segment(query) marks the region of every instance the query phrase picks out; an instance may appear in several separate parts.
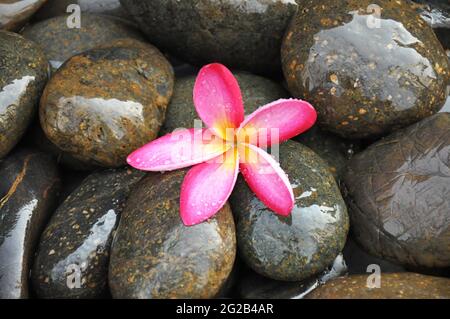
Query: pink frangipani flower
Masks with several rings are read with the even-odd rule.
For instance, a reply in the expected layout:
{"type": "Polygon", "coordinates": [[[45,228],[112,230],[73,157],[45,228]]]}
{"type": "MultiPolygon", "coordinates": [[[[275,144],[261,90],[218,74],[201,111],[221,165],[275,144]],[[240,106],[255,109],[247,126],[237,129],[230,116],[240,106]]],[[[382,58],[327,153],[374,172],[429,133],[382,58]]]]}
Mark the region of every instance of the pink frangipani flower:
{"type": "Polygon", "coordinates": [[[210,218],[223,207],[231,194],[240,171],[251,189],[268,208],[283,216],[288,216],[294,205],[293,191],[287,176],[274,158],[262,149],[287,140],[307,130],[313,126],[317,118],[316,110],[307,102],[295,99],[281,99],[261,107],[255,112],[244,119],[244,108],[240,89],[237,81],[231,72],[223,65],[215,63],[203,67],[198,74],[194,87],[193,100],[197,113],[208,128],[177,130],[145,145],[128,156],[127,161],[132,167],[147,171],[168,171],[196,165],[186,175],[181,187],[180,202],[180,213],[183,223],[188,226],[200,223],[210,218]]]}

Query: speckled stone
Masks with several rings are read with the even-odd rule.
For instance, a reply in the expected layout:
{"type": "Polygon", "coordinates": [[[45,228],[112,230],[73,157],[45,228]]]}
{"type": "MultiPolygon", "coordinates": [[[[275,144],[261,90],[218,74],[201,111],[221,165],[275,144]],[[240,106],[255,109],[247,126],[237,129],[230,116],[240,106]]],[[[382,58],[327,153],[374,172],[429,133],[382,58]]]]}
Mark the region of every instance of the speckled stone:
{"type": "Polygon", "coordinates": [[[50,62],[53,72],[57,69],[68,59],[73,56],[103,44],[107,44],[114,40],[124,38],[133,38],[138,40],[142,40],[142,34],[132,26],[121,21],[103,16],[83,13],[81,17],[81,28],[67,28],[67,16],[59,16],[27,26],[22,33],[25,37],[39,43],[44,51],[50,62]]]}
{"type": "Polygon", "coordinates": [[[347,210],[335,180],[329,171],[326,163],[310,149],[296,142],[290,141],[280,145],[280,165],[288,175],[293,188],[295,199],[295,207],[289,217],[282,217],[275,214],[259,201],[240,176],[230,201],[236,220],[238,244],[240,255],[251,268],[260,274],[276,280],[293,281],[299,281],[320,273],[333,262],[344,246],[349,228],[347,210]]]}
{"type": "MultiPolygon", "coordinates": [[[[196,75],[177,78],[175,83],[173,96],[167,110],[166,119],[160,134],[170,133],[178,128],[189,128],[194,127],[194,120],[199,119],[193,103],[193,88],[195,83],[196,75]]],[[[247,115],[252,113],[261,106],[279,99],[288,97],[289,95],[282,86],[275,82],[266,78],[248,73],[244,72],[233,72],[240,86],[244,104],[245,112],[247,115]]]]}
{"type": "Polygon", "coordinates": [[[340,180],[345,171],[348,160],[353,156],[353,154],[359,150],[361,146],[359,142],[355,140],[348,140],[335,135],[321,129],[316,125],[308,131],[299,135],[293,139],[310,148],[327,162],[330,171],[336,179],[340,180]]]}
{"type": "Polygon", "coordinates": [[[43,229],[55,206],[60,183],[59,173],[55,163],[50,156],[37,152],[23,149],[13,153],[0,163],[0,290],[0,299],[29,298],[29,287],[28,278],[35,247],[43,229]]]}
{"type": "Polygon", "coordinates": [[[54,214],[41,237],[32,273],[33,288],[37,296],[41,298],[96,298],[105,296],[107,289],[107,281],[109,254],[113,234],[126,200],[133,186],[144,176],[143,172],[127,169],[119,170],[108,170],[90,175],[82,183],[58,208],[54,214]]]}
{"type": "Polygon", "coordinates": [[[74,4],[79,6],[81,14],[87,13],[98,14],[121,18],[128,21],[132,21],[132,19],[126,11],[121,5],[119,0],[48,0],[46,4],[35,14],[34,19],[37,20],[43,20],[51,18],[57,16],[65,14],[70,14],[74,11],[67,13],[67,9],[69,5],[74,4]]]}
{"type": "Polygon", "coordinates": [[[381,274],[381,287],[370,289],[367,286],[368,275],[355,275],[341,278],[330,281],[323,286],[315,290],[305,298],[310,299],[450,299],[450,279],[437,277],[428,276],[412,273],[394,273],[390,274],[381,274]]]}
{"type": "Polygon", "coordinates": [[[50,154],[54,156],[58,164],[66,168],[71,170],[82,171],[89,171],[96,170],[97,166],[88,164],[81,161],[76,158],[70,154],[61,150],[47,138],[40,125],[38,120],[36,124],[35,122],[29,129],[26,134],[25,139],[28,139],[31,144],[43,152],[50,154]]]}
{"type": "Polygon", "coordinates": [[[37,109],[39,99],[47,79],[48,65],[43,53],[34,43],[17,34],[4,31],[0,31],[0,139],[0,159],[7,155],[15,145],[19,142],[37,109]]]}
{"type": "Polygon", "coordinates": [[[162,299],[169,298],[211,298],[217,295],[230,274],[235,258],[236,249],[235,228],[231,211],[228,204],[209,221],[190,227],[184,226],[179,215],[179,199],[180,187],[187,170],[180,170],[163,174],[152,174],[143,179],[128,200],[113,243],[109,273],[109,284],[113,297],[118,298],[162,299]]]}
{"type": "Polygon", "coordinates": [[[19,0],[2,0],[0,3],[0,30],[18,31],[28,20],[47,0],[29,0],[25,1],[19,0]]]}
{"type": "Polygon", "coordinates": [[[172,94],[174,77],[172,67],[162,54],[153,46],[133,40],[122,40],[109,47],[93,49],[69,59],[53,76],[46,87],[41,99],[40,112],[41,125],[47,137],[63,151],[88,164],[110,167],[123,166],[127,155],[156,137],[164,120],[166,109],[172,94]]]}
{"type": "Polygon", "coordinates": [[[247,270],[238,281],[238,294],[240,298],[249,299],[301,299],[320,284],[324,283],[330,280],[346,274],[346,265],[341,254],[336,257],[333,265],[320,274],[298,282],[291,282],[279,281],[267,278],[260,275],[251,270],[247,270]]]}
{"type": "Polygon", "coordinates": [[[201,65],[213,62],[221,62],[229,67],[246,70],[260,74],[280,72],[280,48],[283,35],[288,23],[298,7],[294,0],[238,0],[232,1],[200,0],[120,0],[124,6],[138,22],[141,28],[148,37],[150,42],[192,64],[201,65]]]}
{"type": "Polygon", "coordinates": [[[394,134],[372,145],[364,151],[354,156],[350,163],[344,179],[353,231],[356,240],[371,254],[411,267],[450,267],[450,113],[439,113],[394,134]]]}
{"type": "Polygon", "coordinates": [[[449,78],[450,70],[447,57],[433,31],[417,13],[409,2],[402,0],[397,1],[381,0],[351,0],[343,2],[331,2],[327,0],[304,0],[301,5],[303,9],[299,10],[286,33],[282,48],[282,57],[283,69],[290,91],[294,96],[304,98],[315,106],[319,114],[319,124],[327,129],[345,137],[358,138],[378,136],[411,124],[435,113],[442,107],[446,98],[446,84],[449,78]],[[375,4],[382,8],[381,20],[367,13],[367,6],[375,4]]]}

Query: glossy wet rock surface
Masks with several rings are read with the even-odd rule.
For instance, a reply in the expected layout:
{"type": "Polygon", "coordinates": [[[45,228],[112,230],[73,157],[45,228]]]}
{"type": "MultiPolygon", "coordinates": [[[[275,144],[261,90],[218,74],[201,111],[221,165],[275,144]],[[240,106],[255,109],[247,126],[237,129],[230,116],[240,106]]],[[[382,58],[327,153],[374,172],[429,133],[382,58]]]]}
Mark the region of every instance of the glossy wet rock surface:
{"type": "Polygon", "coordinates": [[[58,69],[66,60],[75,55],[103,44],[108,44],[112,41],[123,38],[133,38],[139,40],[143,38],[140,32],[131,26],[118,20],[98,15],[83,13],[80,28],[67,28],[67,16],[59,16],[33,24],[25,28],[22,33],[25,37],[36,42],[41,46],[50,62],[53,70],[58,69]]]}
{"type": "Polygon", "coordinates": [[[10,150],[17,144],[22,137],[33,116],[37,111],[39,99],[47,79],[48,65],[47,61],[42,51],[32,42],[16,34],[4,31],[0,31],[0,137],[0,159],[7,155],[10,150]]]}
{"type": "Polygon", "coordinates": [[[33,268],[32,277],[34,290],[37,296],[41,298],[97,298],[106,296],[109,254],[113,233],[116,227],[126,200],[133,186],[144,176],[143,172],[127,169],[108,170],[90,175],[81,184],[59,207],[55,212],[42,235],[33,268]]]}
{"type": "Polygon", "coordinates": [[[53,76],[44,90],[40,105],[40,118],[42,127],[48,138],[63,151],[67,152],[85,163],[108,167],[117,167],[123,165],[128,154],[155,138],[165,118],[166,109],[172,94],[174,80],[172,67],[161,53],[154,46],[132,40],[120,40],[107,47],[90,50],[71,58],[53,76]]]}
{"type": "Polygon", "coordinates": [[[190,63],[201,65],[213,62],[220,62],[230,67],[247,70],[257,73],[267,73],[280,72],[280,60],[279,51],[282,37],[290,19],[298,7],[293,0],[239,0],[235,1],[195,0],[122,0],[121,2],[138,22],[150,41],[162,49],[167,50],[173,54],[190,63]]]}
{"type": "Polygon", "coordinates": [[[392,263],[388,261],[369,254],[359,245],[355,241],[351,236],[349,236],[343,251],[343,254],[345,262],[348,266],[348,275],[359,274],[363,274],[370,275],[373,271],[372,267],[375,265],[379,266],[383,273],[391,273],[406,272],[405,268],[399,265],[392,263]]]}
{"type": "Polygon", "coordinates": [[[440,111],[441,112],[445,112],[450,113],[450,96],[449,96],[446,101],[446,102],[443,107],[440,111]]]}
{"type": "Polygon", "coordinates": [[[36,244],[43,229],[55,206],[60,183],[59,173],[55,163],[50,156],[42,153],[26,150],[22,150],[13,153],[0,163],[0,290],[0,299],[28,298],[29,294],[29,272],[36,244]]]}
{"type": "Polygon", "coordinates": [[[312,299],[450,299],[450,279],[437,277],[428,276],[412,273],[394,273],[392,274],[381,274],[381,287],[372,289],[367,288],[368,275],[354,275],[333,280],[318,288],[306,297],[312,299]]]}
{"type": "Polygon", "coordinates": [[[336,179],[340,179],[345,172],[346,167],[348,160],[352,157],[354,153],[360,149],[361,143],[355,140],[355,141],[344,139],[321,129],[317,125],[310,129],[310,130],[295,137],[295,140],[310,148],[327,162],[330,171],[336,179]]]}
{"type": "Polygon", "coordinates": [[[250,270],[246,271],[238,282],[238,288],[237,288],[239,297],[247,299],[301,299],[321,284],[322,284],[330,280],[346,274],[346,265],[341,253],[336,258],[331,267],[318,275],[298,282],[289,282],[273,280],[262,276],[250,270]]]}
{"type": "Polygon", "coordinates": [[[437,36],[446,50],[447,49],[450,48],[450,2],[443,0],[413,0],[419,3],[418,7],[418,11],[423,19],[433,28],[437,36]]]}
{"type": "Polygon", "coordinates": [[[4,0],[0,2],[0,30],[18,31],[28,20],[47,0],[25,0],[27,1],[19,0],[4,0]]]}
{"type": "Polygon", "coordinates": [[[309,0],[301,2],[303,10],[299,10],[286,33],[282,48],[282,57],[283,69],[290,91],[294,96],[304,98],[317,108],[319,115],[319,123],[327,129],[345,137],[360,138],[380,135],[416,122],[437,112],[446,100],[446,86],[449,76],[448,60],[432,29],[419,16],[409,2],[380,0],[376,2],[382,9],[381,20],[368,14],[366,9],[373,1],[368,0],[339,2],[309,0]]]}
{"type": "Polygon", "coordinates": [[[236,250],[235,228],[231,211],[228,204],[213,218],[208,221],[192,227],[184,226],[179,215],[179,191],[186,169],[167,173],[149,175],[141,181],[128,200],[113,243],[109,273],[109,285],[114,298],[158,299],[163,298],[210,298],[215,297],[230,274],[234,262],[236,250]]]}
{"type": "Polygon", "coordinates": [[[347,202],[349,206],[353,232],[357,241],[371,254],[411,267],[450,267],[450,113],[440,113],[396,133],[374,144],[364,151],[356,155],[351,161],[344,180],[347,191],[347,202]]]}
{"type": "MultiPolygon", "coordinates": [[[[194,127],[194,121],[199,119],[193,103],[193,92],[196,76],[185,76],[177,79],[175,83],[173,96],[167,110],[166,119],[160,134],[173,132],[176,128],[189,128],[194,127]]],[[[282,86],[275,82],[266,78],[248,73],[244,72],[233,72],[239,84],[241,90],[246,116],[252,113],[258,108],[281,98],[286,98],[289,96],[282,86]]]]}
{"type": "Polygon", "coordinates": [[[273,279],[289,281],[299,281],[320,273],[327,267],[331,265],[344,246],[349,226],[347,211],[337,185],[325,162],[311,150],[297,142],[290,141],[280,146],[280,156],[281,166],[288,175],[294,192],[295,200],[295,207],[289,217],[280,217],[265,207],[263,203],[259,201],[240,176],[230,201],[235,216],[239,251],[241,256],[250,267],[260,274],[273,279]]]}

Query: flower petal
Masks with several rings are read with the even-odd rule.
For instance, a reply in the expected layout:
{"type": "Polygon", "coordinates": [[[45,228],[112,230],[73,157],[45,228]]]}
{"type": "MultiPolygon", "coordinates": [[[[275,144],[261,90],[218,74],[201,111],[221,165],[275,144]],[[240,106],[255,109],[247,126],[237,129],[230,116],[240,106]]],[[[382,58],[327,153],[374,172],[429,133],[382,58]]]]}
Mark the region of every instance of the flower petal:
{"type": "Polygon", "coordinates": [[[206,163],[200,164],[192,168],[186,175],[181,188],[180,205],[180,213],[184,224],[188,226],[194,225],[203,222],[218,212],[225,204],[234,188],[239,170],[238,159],[238,155],[236,149],[232,149],[223,155],[206,163]]]}
{"type": "Polygon", "coordinates": [[[238,133],[238,141],[249,144],[257,145],[261,147],[265,147],[274,144],[278,144],[291,138],[307,130],[313,126],[317,118],[317,114],[314,108],[308,103],[304,101],[295,99],[281,99],[261,107],[253,113],[247,117],[240,127],[238,133]]]}
{"type": "Polygon", "coordinates": [[[127,161],[129,165],[137,169],[148,171],[168,171],[191,166],[214,158],[227,151],[231,146],[207,129],[180,129],[155,140],[138,149],[128,156],[127,161]]]}
{"type": "Polygon", "coordinates": [[[287,176],[273,157],[261,149],[253,145],[246,145],[244,144],[239,147],[240,170],[250,188],[263,203],[269,208],[280,215],[288,216],[292,210],[294,205],[294,197],[291,185],[287,176]]]}
{"type": "MultiPolygon", "coordinates": [[[[241,92],[237,81],[233,75],[223,64],[214,63],[205,66],[200,70],[195,83],[193,96],[194,102],[198,115],[209,128],[213,129],[216,134],[224,139],[227,138],[226,129],[237,129],[244,119],[244,110],[241,92]]],[[[231,137],[231,133],[229,138],[234,138],[234,131],[231,137]]]]}

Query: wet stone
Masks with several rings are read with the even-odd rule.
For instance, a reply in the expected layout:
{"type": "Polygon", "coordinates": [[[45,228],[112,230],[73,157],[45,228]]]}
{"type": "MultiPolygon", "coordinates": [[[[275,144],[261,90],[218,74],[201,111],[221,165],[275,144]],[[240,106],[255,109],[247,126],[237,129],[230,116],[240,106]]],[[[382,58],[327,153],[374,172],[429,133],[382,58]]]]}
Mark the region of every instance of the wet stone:
{"type": "Polygon", "coordinates": [[[32,277],[34,291],[39,298],[97,298],[105,296],[107,292],[107,281],[109,254],[113,233],[116,227],[126,200],[133,186],[144,176],[144,172],[128,169],[108,170],[90,175],[81,184],[59,207],[54,214],[42,235],[33,268],[32,277]]]}
{"type": "Polygon", "coordinates": [[[166,109],[172,94],[174,80],[172,67],[161,53],[152,45],[130,40],[118,40],[113,46],[94,49],[70,58],[52,77],[45,89],[41,99],[40,112],[41,125],[48,139],[65,152],[87,164],[108,167],[118,167],[124,165],[127,155],[156,137],[164,120],[166,109]]]}
{"type": "Polygon", "coordinates": [[[444,47],[444,48],[449,49],[450,47],[450,3],[446,0],[413,0],[419,3],[418,7],[418,11],[421,16],[433,29],[444,47]]]}
{"type": "Polygon", "coordinates": [[[40,96],[47,80],[48,64],[42,51],[31,41],[25,39],[17,34],[4,31],[0,31],[0,139],[0,159],[7,155],[23,136],[37,109],[40,96]]]}
{"type": "Polygon", "coordinates": [[[364,151],[354,156],[350,162],[344,179],[354,237],[370,254],[410,267],[444,268],[450,266],[450,176],[450,113],[439,113],[407,128],[397,132],[374,144],[364,151]]]}
{"type": "Polygon", "coordinates": [[[336,179],[340,179],[345,171],[347,162],[353,155],[353,154],[359,150],[361,146],[359,142],[355,140],[347,140],[323,130],[316,125],[310,130],[295,137],[294,139],[304,145],[310,148],[327,162],[330,171],[336,179]]]}
{"type": "Polygon", "coordinates": [[[48,0],[46,4],[38,11],[34,17],[35,20],[43,20],[57,16],[67,14],[73,14],[73,9],[67,13],[69,5],[78,5],[82,14],[87,13],[104,15],[126,19],[126,21],[132,21],[131,17],[121,5],[119,0],[48,0]]]}
{"type": "Polygon", "coordinates": [[[192,64],[201,65],[213,62],[220,62],[230,67],[249,71],[260,74],[279,73],[281,69],[279,51],[284,32],[297,7],[295,0],[252,0],[224,1],[206,0],[202,1],[194,0],[122,0],[121,2],[139,24],[144,33],[148,36],[150,42],[192,64]]]}
{"type": "Polygon", "coordinates": [[[91,14],[82,14],[80,28],[69,28],[67,25],[68,21],[66,16],[60,16],[39,22],[26,27],[22,33],[25,37],[40,44],[50,62],[53,72],[57,69],[68,59],[73,56],[103,44],[107,44],[117,39],[125,38],[142,39],[141,33],[132,26],[121,21],[103,16],[91,14]]]}
{"type": "Polygon", "coordinates": [[[306,99],[315,106],[319,114],[319,124],[327,129],[344,137],[361,138],[378,136],[414,123],[437,112],[445,102],[447,82],[449,78],[449,65],[447,57],[433,31],[417,13],[409,2],[381,0],[376,2],[382,9],[382,19],[376,19],[365,10],[374,1],[368,0],[351,0],[344,3],[321,0],[305,0],[286,33],[282,48],[282,57],[283,69],[290,91],[294,96],[306,99]]]}
{"type": "Polygon", "coordinates": [[[57,163],[65,168],[78,171],[91,171],[98,168],[94,165],[87,164],[76,158],[69,153],[63,151],[54,144],[47,138],[40,125],[38,120],[29,130],[26,135],[26,136],[35,147],[42,151],[53,155],[56,159],[57,163]]]}
{"type": "Polygon", "coordinates": [[[331,265],[344,246],[349,228],[349,224],[346,207],[335,180],[329,171],[326,163],[317,155],[313,151],[297,142],[290,141],[280,145],[280,165],[288,175],[293,188],[295,199],[295,207],[289,217],[282,217],[275,214],[259,201],[240,176],[230,201],[236,220],[237,237],[240,254],[248,266],[260,274],[276,280],[293,281],[299,281],[320,273],[331,265]]]}
{"type": "Polygon", "coordinates": [[[307,296],[308,299],[450,299],[450,279],[423,275],[412,273],[393,273],[391,274],[382,274],[382,283],[380,288],[375,288],[371,289],[367,288],[367,274],[363,275],[356,275],[345,277],[330,281],[307,296]]]}
{"type": "Polygon", "coordinates": [[[60,182],[59,174],[56,165],[51,157],[45,154],[28,150],[21,150],[13,153],[0,163],[0,290],[0,299],[8,299],[27,298],[29,294],[29,273],[36,244],[47,221],[55,208],[60,182]]]}
{"type": "Polygon", "coordinates": [[[343,251],[345,262],[348,268],[348,274],[364,274],[369,275],[373,270],[372,265],[377,265],[383,273],[395,273],[402,272],[406,271],[404,267],[392,263],[383,259],[373,256],[369,254],[365,251],[349,236],[343,251]]]}
{"type": "Polygon", "coordinates": [[[18,0],[4,0],[0,2],[0,30],[19,31],[28,20],[47,0],[30,0],[26,1],[18,0]]]}
{"type": "Polygon", "coordinates": [[[187,169],[161,174],[152,174],[143,179],[128,199],[113,243],[109,273],[109,285],[114,298],[160,299],[165,298],[211,298],[216,296],[226,281],[232,269],[235,258],[236,249],[235,228],[231,210],[227,203],[211,220],[191,227],[184,226],[179,215],[179,200],[180,188],[187,169]]]}
{"type": "Polygon", "coordinates": [[[345,262],[341,254],[336,257],[333,265],[320,274],[298,282],[291,282],[279,281],[267,278],[260,275],[251,270],[247,270],[246,272],[239,281],[238,289],[239,297],[246,299],[301,299],[321,284],[322,284],[332,279],[345,275],[347,270],[345,262]]]}
{"type": "MultiPolygon", "coordinates": [[[[176,79],[173,96],[167,110],[166,119],[160,134],[170,133],[178,128],[189,128],[194,127],[194,121],[199,119],[193,103],[193,99],[192,94],[195,82],[196,76],[187,76],[176,79]]],[[[289,96],[282,86],[275,82],[266,78],[248,73],[244,72],[233,72],[241,89],[246,116],[252,113],[259,107],[279,99],[288,97],[289,96]]]]}

